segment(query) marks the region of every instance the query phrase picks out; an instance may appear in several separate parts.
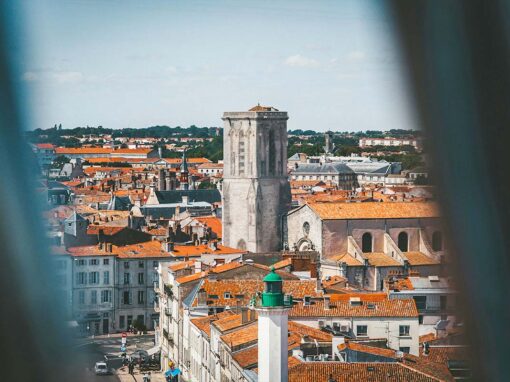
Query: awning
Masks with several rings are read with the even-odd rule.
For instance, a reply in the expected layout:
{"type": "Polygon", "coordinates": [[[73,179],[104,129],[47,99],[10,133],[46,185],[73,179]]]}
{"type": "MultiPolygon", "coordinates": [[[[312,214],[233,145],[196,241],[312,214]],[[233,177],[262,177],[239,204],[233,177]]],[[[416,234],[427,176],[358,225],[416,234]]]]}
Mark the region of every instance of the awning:
{"type": "Polygon", "coordinates": [[[161,351],[160,345],[159,345],[157,346],[156,346],[147,350],[147,352],[149,356],[153,355],[161,351]]]}

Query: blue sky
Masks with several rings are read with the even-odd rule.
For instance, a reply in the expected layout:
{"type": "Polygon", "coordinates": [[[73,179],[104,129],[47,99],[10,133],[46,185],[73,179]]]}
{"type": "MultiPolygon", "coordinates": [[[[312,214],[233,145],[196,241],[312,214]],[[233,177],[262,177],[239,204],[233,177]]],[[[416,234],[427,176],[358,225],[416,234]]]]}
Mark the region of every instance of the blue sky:
{"type": "Polygon", "coordinates": [[[23,0],[17,10],[23,21],[25,52],[20,57],[20,83],[30,94],[31,128],[45,128],[59,122],[66,128],[89,125],[115,128],[142,127],[159,124],[187,126],[219,126],[223,111],[245,110],[258,103],[289,111],[289,129],[349,131],[373,129],[415,128],[391,27],[380,2],[362,1],[229,1],[23,0]]]}

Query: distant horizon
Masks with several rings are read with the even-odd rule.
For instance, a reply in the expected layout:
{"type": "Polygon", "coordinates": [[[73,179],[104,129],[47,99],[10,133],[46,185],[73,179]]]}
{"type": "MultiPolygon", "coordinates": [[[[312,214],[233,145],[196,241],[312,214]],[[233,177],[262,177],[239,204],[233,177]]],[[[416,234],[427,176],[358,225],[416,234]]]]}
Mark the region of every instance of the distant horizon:
{"type": "Polygon", "coordinates": [[[201,126],[221,126],[221,116],[224,111],[247,110],[258,103],[289,112],[288,128],[319,131],[356,131],[402,129],[418,130],[388,10],[378,1],[359,2],[352,0],[337,1],[259,2],[255,4],[225,0],[215,2],[199,1],[179,3],[160,0],[137,1],[24,0],[11,6],[20,25],[20,44],[12,52],[19,73],[16,84],[27,96],[29,110],[28,129],[47,128],[60,123],[68,128],[93,124],[115,129],[160,125],[201,126]]]}

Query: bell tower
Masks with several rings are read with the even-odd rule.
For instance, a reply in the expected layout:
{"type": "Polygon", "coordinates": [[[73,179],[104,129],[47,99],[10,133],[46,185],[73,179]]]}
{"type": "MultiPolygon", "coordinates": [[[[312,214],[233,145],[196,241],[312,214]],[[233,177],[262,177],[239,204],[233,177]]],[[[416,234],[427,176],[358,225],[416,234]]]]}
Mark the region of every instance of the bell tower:
{"type": "Polygon", "coordinates": [[[223,116],[224,126],[224,164],[223,187],[223,241],[225,245],[247,250],[253,252],[269,252],[281,249],[283,217],[290,207],[291,198],[287,170],[287,112],[282,112],[274,108],[257,105],[246,112],[225,112],[223,116]]]}

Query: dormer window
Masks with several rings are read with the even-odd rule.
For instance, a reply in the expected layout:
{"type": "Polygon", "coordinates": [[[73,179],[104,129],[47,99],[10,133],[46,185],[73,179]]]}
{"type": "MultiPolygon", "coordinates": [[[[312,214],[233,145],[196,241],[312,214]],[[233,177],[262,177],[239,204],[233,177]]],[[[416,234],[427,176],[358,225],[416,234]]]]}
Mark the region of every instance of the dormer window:
{"type": "Polygon", "coordinates": [[[232,297],[231,293],[229,292],[225,292],[224,294],[224,298],[227,299],[231,299],[232,297]]]}

